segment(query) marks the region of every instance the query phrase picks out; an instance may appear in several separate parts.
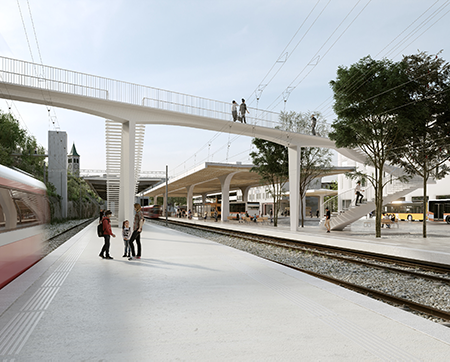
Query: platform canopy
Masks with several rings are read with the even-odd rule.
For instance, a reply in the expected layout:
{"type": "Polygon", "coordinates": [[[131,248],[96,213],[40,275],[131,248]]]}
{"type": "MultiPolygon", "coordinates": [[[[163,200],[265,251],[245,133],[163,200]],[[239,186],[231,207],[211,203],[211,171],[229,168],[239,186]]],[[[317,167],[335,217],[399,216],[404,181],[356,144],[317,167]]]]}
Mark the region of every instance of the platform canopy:
{"type": "MultiPolygon", "coordinates": [[[[256,187],[265,185],[258,173],[249,171],[255,166],[251,164],[239,164],[207,162],[199,166],[169,180],[168,185],[168,197],[186,197],[188,188],[194,185],[193,196],[217,193],[221,193],[221,185],[220,178],[225,177],[230,174],[235,173],[232,178],[230,184],[230,190],[244,189],[248,187],[256,187]]],[[[165,194],[165,190],[166,184],[163,182],[144,191],[144,196],[150,197],[161,196],[165,194]]],[[[354,171],[354,167],[333,167],[323,172],[322,177],[354,171]]]]}

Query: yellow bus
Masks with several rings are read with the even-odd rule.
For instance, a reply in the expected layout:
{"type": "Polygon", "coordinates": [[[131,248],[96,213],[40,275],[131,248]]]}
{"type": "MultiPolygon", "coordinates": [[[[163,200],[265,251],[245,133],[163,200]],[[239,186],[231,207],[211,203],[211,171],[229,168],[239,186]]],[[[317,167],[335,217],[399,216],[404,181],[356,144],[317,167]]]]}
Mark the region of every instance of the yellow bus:
{"type": "MultiPolygon", "coordinates": [[[[417,221],[423,221],[423,205],[422,201],[396,201],[384,206],[384,212],[391,214],[395,214],[396,218],[400,220],[417,221]]],[[[426,213],[430,215],[429,219],[436,221],[445,221],[450,224],[450,199],[434,199],[428,201],[426,213]]]]}

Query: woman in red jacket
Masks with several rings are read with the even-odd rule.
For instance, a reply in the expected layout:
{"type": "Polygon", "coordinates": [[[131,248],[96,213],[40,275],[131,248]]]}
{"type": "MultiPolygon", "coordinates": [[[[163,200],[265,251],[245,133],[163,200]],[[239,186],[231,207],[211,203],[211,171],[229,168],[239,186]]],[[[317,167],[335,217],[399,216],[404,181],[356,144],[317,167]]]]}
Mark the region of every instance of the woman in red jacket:
{"type": "Polygon", "coordinates": [[[105,213],[105,217],[103,217],[102,222],[103,228],[104,244],[101,251],[99,255],[102,259],[114,259],[109,255],[110,243],[110,236],[116,237],[113,233],[111,227],[110,221],[110,217],[112,213],[109,209],[105,213]]]}

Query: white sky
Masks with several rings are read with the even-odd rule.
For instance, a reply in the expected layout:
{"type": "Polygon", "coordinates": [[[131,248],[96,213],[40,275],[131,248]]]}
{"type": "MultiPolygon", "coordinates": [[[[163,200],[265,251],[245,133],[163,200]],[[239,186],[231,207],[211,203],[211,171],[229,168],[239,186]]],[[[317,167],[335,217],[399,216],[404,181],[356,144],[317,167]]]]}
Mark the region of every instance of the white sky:
{"type": "MultiPolygon", "coordinates": [[[[450,1],[446,0],[251,0],[157,0],[0,0],[0,55],[40,63],[30,15],[30,8],[43,63],[47,65],[227,102],[246,98],[251,106],[256,107],[253,94],[260,84],[265,84],[279,71],[261,94],[259,109],[284,110],[282,94],[289,87],[293,87],[284,109],[300,112],[320,110],[330,124],[334,116],[331,107],[332,93],[328,82],[334,79],[338,65],[349,66],[368,54],[377,59],[385,57],[398,61],[401,56],[423,50],[433,54],[443,49],[442,58],[450,60],[448,45],[449,40],[450,1]],[[32,51],[31,56],[19,9],[19,3],[32,51]],[[276,62],[283,52],[289,54],[286,63],[276,62]],[[313,60],[317,53],[320,57],[318,64],[313,60]]],[[[146,130],[143,171],[164,170],[166,164],[173,173],[179,173],[206,159],[218,162],[249,162],[250,138],[180,127],[148,125],[146,130]]],[[[74,142],[80,155],[82,169],[105,169],[104,118],[52,107],[52,114],[56,114],[60,129],[67,132],[69,150],[74,142]]],[[[48,129],[53,129],[45,106],[13,102],[12,112],[46,149],[48,129]]],[[[7,111],[11,103],[0,98],[0,110],[7,111]]]]}

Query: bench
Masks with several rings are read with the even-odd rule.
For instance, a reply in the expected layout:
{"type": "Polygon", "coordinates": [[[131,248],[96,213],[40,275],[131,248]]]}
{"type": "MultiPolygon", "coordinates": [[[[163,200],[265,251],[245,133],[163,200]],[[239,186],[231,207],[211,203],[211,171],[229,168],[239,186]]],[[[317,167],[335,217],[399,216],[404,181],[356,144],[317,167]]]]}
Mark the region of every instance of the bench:
{"type": "Polygon", "coordinates": [[[399,226],[398,221],[398,220],[393,221],[390,219],[381,219],[381,225],[387,225],[390,229],[390,225],[394,224],[398,227],[399,226]]]}
{"type": "Polygon", "coordinates": [[[267,217],[258,217],[256,220],[257,223],[263,223],[265,224],[269,222],[269,218],[267,217]]]}

